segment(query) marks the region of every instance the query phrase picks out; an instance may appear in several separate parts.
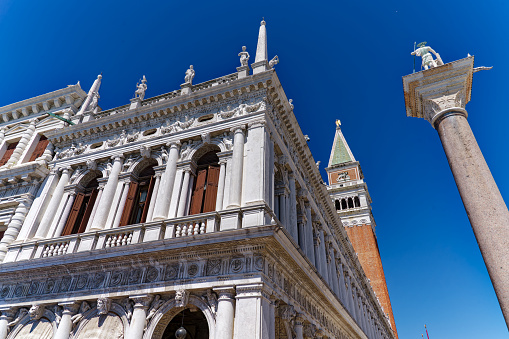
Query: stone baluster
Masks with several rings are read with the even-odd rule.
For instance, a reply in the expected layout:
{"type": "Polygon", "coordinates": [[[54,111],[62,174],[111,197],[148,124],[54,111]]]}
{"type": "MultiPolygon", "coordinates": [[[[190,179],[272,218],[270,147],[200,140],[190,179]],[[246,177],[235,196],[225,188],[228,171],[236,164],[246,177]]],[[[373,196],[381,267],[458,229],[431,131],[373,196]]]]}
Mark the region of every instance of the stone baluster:
{"type": "Polygon", "coordinates": [[[72,322],[72,316],[78,312],[79,308],[79,304],[75,302],[66,302],[62,303],[57,304],[63,307],[62,315],[56,332],[53,339],[67,339],[69,338],[73,323],[72,322]]]}
{"type": "Polygon", "coordinates": [[[217,308],[216,319],[215,338],[228,339],[233,339],[234,326],[235,304],[235,289],[232,287],[222,287],[214,289],[215,292],[218,293],[218,304],[217,308]]]}
{"type": "Polygon", "coordinates": [[[160,184],[162,173],[156,172],[154,176],[155,177],[155,181],[151,197],[150,202],[149,208],[147,212],[146,222],[150,222],[153,221],[153,214],[156,202],[157,202],[157,197],[160,185],[160,184]]]}
{"type": "Polygon", "coordinates": [[[187,202],[187,198],[189,190],[189,186],[191,173],[191,168],[190,166],[184,169],[184,176],[179,203],[177,213],[177,217],[181,217],[185,215],[187,202]]]}
{"type": "Polygon", "coordinates": [[[168,218],[169,208],[170,206],[175,179],[177,166],[177,162],[179,157],[180,145],[180,141],[170,142],[169,145],[170,149],[168,155],[165,172],[162,174],[157,195],[157,199],[154,208],[153,216],[152,220],[162,220],[168,218]]]}
{"type": "Polygon", "coordinates": [[[294,323],[295,339],[304,339],[303,332],[303,324],[305,319],[302,314],[298,313],[294,319],[294,323]]]}
{"type": "Polygon", "coordinates": [[[32,198],[27,198],[22,200],[21,200],[15,210],[14,216],[11,219],[4,234],[4,235],[0,241],[0,262],[2,262],[7,252],[7,246],[13,242],[17,237],[20,231],[28,211],[28,209],[32,202],[32,198]]]}
{"type": "Polygon", "coordinates": [[[16,314],[16,310],[12,308],[2,308],[3,309],[0,309],[1,313],[0,318],[0,339],[6,339],[9,331],[9,327],[8,325],[14,318],[16,314]]]}
{"type": "Polygon", "coordinates": [[[227,161],[223,158],[224,159],[220,159],[219,163],[220,165],[220,169],[218,187],[216,202],[216,211],[221,211],[223,208],[224,191],[226,174],[226,165],[227,161]]]}
{"type": "Polygon", "coordinates": [[[137,296],[130,297],[134,302],[134,307],[128,333],[125,339],[142,339],[147,319],[147,311],[154,297],[150,295],[141,295],[137,296]]]}
{"type": "Polygon", "coordinates": [[[68,197],[63,211],[61,217],[59,221],[56,229],[54,233],[55,238],[56,237],[60,236],[66,223],[72,207],[76,194],[77,193],[73,191],[68,193],[68,197]]]}
{"type": "Polygon", "coordinates": [[[122,168],[122,165],[124,157],[122,156],[114,156],[113,159],[113,165],[106,184],[103,191],[102,196],[92,223],[91,231],[100,230],[104,229],[110,211],[112,207],[112,203],[114,198],[118,183],[118,177],[122,168]]]}
{"type": "Polygon", "coordinates": [[[295,177],[294,173],[289,173],[289,199],[288,203],[289,207],[289,216],[288,229],[295,242],[298,243],[298,236],[297,213],[297,205],[296,186],[295,177]]]}
{"type": "Polygon", "coordinates": [[[228,208],[233,207],[241,207],[242,187],[243,170],[244,152],[244,142],[245,144],[244,126],[241,126],[230,129],[234,134],[234,141],[232,159],[232,169],[230,181],[229,204],[228,208]]]}
{"type": "Polygon", "coordinates": [[[62,199],[64,192],[65,186],[69,184],[70,174],[71,167],[67,167],[62,169],[62,173],[48,205],[36,232],[35,237],[37,239],[43,239],[47,237],[49,229],[55,216],[55,212],[62,199]]]}
{"type": "Polygon", "coordinates": [[[7,162],[6,165],[7,167],[11,167],[15,165],[19,160],[23,152],[27,147],[28,144],[32,137],[34,132],[35,132],[37,119],[32,119],[29,126],[21,138],[11,156],[7,162]]]}

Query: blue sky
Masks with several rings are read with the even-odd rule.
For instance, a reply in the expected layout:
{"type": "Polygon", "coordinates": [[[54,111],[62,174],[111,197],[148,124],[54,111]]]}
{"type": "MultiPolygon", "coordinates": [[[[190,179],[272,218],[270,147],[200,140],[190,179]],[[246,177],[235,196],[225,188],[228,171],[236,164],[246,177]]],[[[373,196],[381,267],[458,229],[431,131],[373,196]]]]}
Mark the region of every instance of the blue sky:
{"type": "Polygon", "coordinates": [[[254,61],[259,23],[263,15],[267,21],[269,56],[279,55],[280,63],[276,69],[288,97],[294,99],[295,113],[304,133],[311,137],[310,146],[316,161],[327,163],[335,130],[335,119],[341,119],[343,132],[363,170],[373,201],[379,245],[400,338],[420,338],[427,323],[431,339],[450,338],[507,338],[507,329],[437,134],[426,120],[406,117],[401,77],[412,72],[414,42],[426,41],[448,62],[475,54],[475,66],[494,66],[493,70],[474,74],[472,102],[467,105],[471,127],[504,197],[509,196],[509,187],[506,131],[509,124],[507,94],[509,73],[507,44],[509,3],[505,1],[448,1],[438,3],[402,0],[350,2],[266,1],[247,2],[201,1],[52,1],[0,0],[0,75],[0,106],[52,91],[80,81],[86,92],[98,74],[103,72],[100,106],[105,109],[127,104],[134,93],[136,82],[145,74],[148,81],[147,98],[178,89],[190,64],[194,65],[197,83],[235,72],[241,46],[246,45],[254,61]]]}

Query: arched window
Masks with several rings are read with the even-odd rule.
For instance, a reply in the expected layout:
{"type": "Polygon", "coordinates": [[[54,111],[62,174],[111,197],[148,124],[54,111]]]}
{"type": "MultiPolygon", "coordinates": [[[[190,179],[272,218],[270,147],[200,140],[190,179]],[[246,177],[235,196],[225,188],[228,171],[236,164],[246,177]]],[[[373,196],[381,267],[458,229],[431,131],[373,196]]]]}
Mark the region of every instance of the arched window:
{"type": "Polygon", "coordinates": [[[140,172],[137,180],[133,180],[130,184],[128,194],[120,222],[120,226],[123,226],[140,223],[144,223],[146,219],[155,181],[153,165],[144,169],[140,172]]]}
{"type": "Polygon", "coordinates": [[[346,199],[342,199],[341,201],[341,205],[342,209],[347,209],[348,207],[347,208],[347,203],[346,199]]]}
{"type": "Polygon", "coordinates": [[[348,198],[348,208],[353,208],[354,206],[353,200],[352,198],[348,198]]]}
{"type": "Polygon", "coordinates": [[[341,210],[341,205],[339,200],[335,200],[335,206],[336,210],[341,210]]]}
{"type": "Polygon", "coordinates": [[[77,193],[70,213],[65,226],[61,235],[63,236],[72,234],[83,233],[86,229],[97,195],[98,182],[96,177],[95,179],[90,180],[82,192],[77,193]]]}
{"type": "Polygon", "coordinates": [[[217,151],[210,151],[198,159],[197,164],[197,176],[194,185],[189,214],[190,215],[215,211],[216,202],[219,177],[219,159],[217,155],[217,151]]]}
{"type": "Polygon", "coordinates": [[[360,207],[360,202],[359,197],[355,196],[357,197],[354,197],[354,203],[355,207],[360,207]]]}
{"type": "Polygon", "coordinates": [[[36,146],[29,159],[29,162],[36,160],[38,158],[43,155],[44,152],[49,143],[49,141],[46,136],[42,135],[40,135],[39,139],[36,146]]]}

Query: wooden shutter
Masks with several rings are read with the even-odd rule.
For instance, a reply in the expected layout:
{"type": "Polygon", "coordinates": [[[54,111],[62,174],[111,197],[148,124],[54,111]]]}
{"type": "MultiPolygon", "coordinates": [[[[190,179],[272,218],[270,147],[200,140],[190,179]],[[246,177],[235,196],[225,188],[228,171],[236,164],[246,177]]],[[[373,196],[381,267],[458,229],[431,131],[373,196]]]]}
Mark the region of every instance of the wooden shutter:
{"type": "Polygon", "coordinates": [[[140,223],[144,223],[146,220],[147,215],[150,203],[155,181],[155,177],[153,175],[150,179],[149,188],[148,186],[147,196],[144,205],[144,207],[140,223]]]}
{"type": "Polygon", "coordinates": [[[29,160],[29,162],[33,161],[43,155],[44,152],[49,142],[49,140],[43,135],[41,135],[37,145],[31,156],[29,160]]]}
{"type": "Polygon", "coordinates": [[[220,168],[216,166],[209,166],[208,171],[207,180],[207,184],[204,203],[203,206],[203,213],[215,211],[217,194],[220,168]]]}
{"type": "Polygon", "coordinates": [[[133,208],[137,193],[138,189],[138,183],[136,182],[131,182],[129,185],[129,189],[126,201],[124,206],[120,223],[120,226],[125,226],[129,224],[130,218],[131,213],[133,208]]]}
{"type": "MultiPolygon", "coordinates": [[[[61,236],[70,235],[77,220],[85,195],[82,193],[78,193],[75,199],[70,213],[62,233],[61,236]]],[[[52,211],[46,211],[46,213],[50,212],[52,211]]]]}
{"type": "Polygon", "coordinates": [[[86,209],[83,216],[79,227],[76,233],[81,233],[85,232],[90,216],[96,200],[97,194],[98,193],[97,189],[93,189],[93,190],[88,201],[86,209]]]}
{"type": "Polygon", "coordinates": [[[11,156],[15,149],[18,143],[19,142],[14,142],[16,143],[11,143],[7,145],[7,148],[4,154],[0,160],[0,166],[1,166],[5,165],[11,156]]]}
{"type": "MultiPolygon", "coordinates": [[[[195,189],[192,196],[191,202],[190,215],[201,213],[202,204],[203,200],[203,196],[206,180],[207,173],[207,169],[203,169],[198,172],[198,176],[197,176],[195,189]]],[[[185,189],[187,188],[182,188],[185,189]]]]}
{"type": "Polygon", "coordinates": [[[0,240],[3,238],[5,231],[0,231],[0,240]]]}

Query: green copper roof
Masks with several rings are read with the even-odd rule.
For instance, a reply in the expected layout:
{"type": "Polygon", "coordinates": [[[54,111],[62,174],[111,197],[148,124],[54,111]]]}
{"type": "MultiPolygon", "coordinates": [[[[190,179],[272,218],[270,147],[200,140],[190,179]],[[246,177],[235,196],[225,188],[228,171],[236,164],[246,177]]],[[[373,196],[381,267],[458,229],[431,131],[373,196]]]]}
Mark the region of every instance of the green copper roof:
{"type": "Polygon", "coordinates": [[[329,162],[328,166],[330,167],[336,165],[356,161],[343,135],[341,130],[338,125],[336,132],[329,162]]]}

